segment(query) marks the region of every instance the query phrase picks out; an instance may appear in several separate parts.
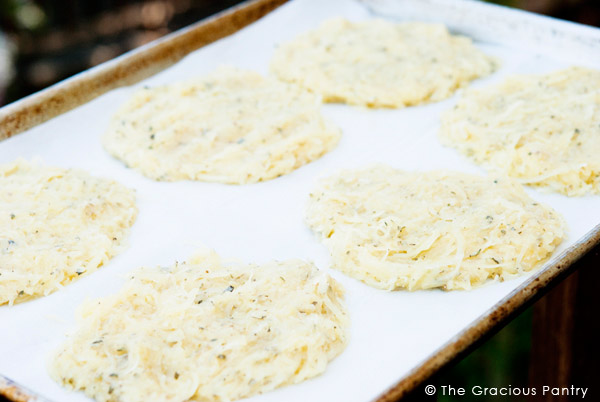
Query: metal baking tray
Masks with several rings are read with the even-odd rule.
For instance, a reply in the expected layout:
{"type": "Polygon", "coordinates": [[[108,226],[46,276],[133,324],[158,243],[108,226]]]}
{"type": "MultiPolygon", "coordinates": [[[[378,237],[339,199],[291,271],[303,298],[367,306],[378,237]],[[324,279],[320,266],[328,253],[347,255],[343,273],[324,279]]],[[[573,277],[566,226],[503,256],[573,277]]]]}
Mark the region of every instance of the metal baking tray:
{"type": "Polygon", "coordinates": [[[561,212],[569,225],[568,237],[542,269],[515,280],[488,284],[472,291],[443,291],[389,292],[373,289],[330,268],[329,254],[303,222],[304,205],[316,179],[343,168],[358,167],[378,162],[409,170],[448,169],[481,174],[482,170],[436,140],[440,113],[451,107],[459,96],[434,104],[397,110],[374,110],[335,104],[323,106],[323,113],[344,131],[339,147],[320,159],[276,180],[242,186],[195,182],[156,183],[123,166],[103,151],[99,140],[116,108],[140,85],[156,85],[188,78],[227,64],[266,73],[274,46],[334,15],[360,20],[377,16],[399,21],[408,19],[443,22],[456,32],[471,36],[482,50],[500,59],[502,66],[497,72],[472,84],[481,87],[515,73],[544,72],[575,64],[600,68],[600,30],[472,0],[293,0],[253,0],[198,23],[0,109],[0,164],[19,157],[36,158],[52,165],[83,168],[95,175],[114,178],[136,190],[140,212],[129,239],[129,248],[98,271],[49,296],[11,307],[0,306],[0,394],[16,401],[27,400],[88,401],[82,393],[70,393],[52,381],[45,370],[47,356],[63,341],[65,332],[73,327],[75,310],[86,297],[99,297],[119,290],[128,271],[139,266],[165,265],[183,260],[201,245],[213,248],[222,255],[259,263],[272,259],[302,258],[313,261],[343,284],[352,322],[351,338],[346,351],[334,360],[320,377],[247,399],[254,402],[279,401],[393,401],[405,394],[563,276],[576,261],[600,241],[600,195],[575,198],[528,189],[528,194],[561,212]]]}

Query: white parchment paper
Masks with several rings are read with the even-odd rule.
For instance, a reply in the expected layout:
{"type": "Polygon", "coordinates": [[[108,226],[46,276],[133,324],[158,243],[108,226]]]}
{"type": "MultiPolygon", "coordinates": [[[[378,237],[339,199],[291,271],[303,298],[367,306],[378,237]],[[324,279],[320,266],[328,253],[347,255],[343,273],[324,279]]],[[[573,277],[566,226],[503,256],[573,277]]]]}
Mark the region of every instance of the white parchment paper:
{"type": "MultiPolygon", "coordinates": [[[[302,258],[313,261],[341,282],[347,291],[346,298],[352,322],[350,342],[345,352],[332,362],[324,374],[314,379],[255,397],[250,401],[327,401],[362,402],[374,399],[525,281],[527,277],[502,283],[491,283],[472,291],[444,291],[389,292],[373,289],[330,268],[329,254],[303,222],[304,206],[317,177],[329,175],[341,168],[361,167],[371,163],[384,163],[406,170],[451,169],[471,173],[484,172],[451,149],[442,147],[436,139],[440,114],[456,102],[457,96],[439,103],[399,110],[370,110],[342,105],[325,105],[322,112],[343,129],[343,136],[337,148],[320,159],[285,176],[263,183],[240,186],[194,182],[160,183],[149,180],[111,157],[101,147],[100,138],[117,107],[131,94],[134,88],[122,88],[108,93],[66,114],[0,143],[0,163],[6,163],[18,157],[39,158],[46,164],[82,168],[95,175],[113,178],[137,190],[139,216],[130,234],[128,249],[98,271],[49,296],[11,307],[0,305],[0,373],[52,400],[69,402],[89,400],[81,393],[68,392],[52,381],[46,371],[47,356],[65,339],[64,334],[73,327],[75,311],[84,299],[103,296],[118,291],[130,270],[139,266],[167,265],[184,260],[198,247],[209,246],[222,255],[258,263],[274,259],[302,258]]],[[[136,85],[157,85],[192,77],[226,64],[267,73],[269,60],[277,44],[313,27],[326,18],[340,15],[352,19],[365,19],[371,17],[365,6],[350,0],[297,0],[283,6],[240,32],[194,52],[174,66],[136,85]]],[[[555,55],[542,55],[533,50],[511,48],[510,43],[478,43],[479,48],[501,59],[502,68],[490,77],[476,81],[473,86],[482,86],[518,72],[544,72],[567,66],[569,62],[555,55]]],[[[580,239],[600,222],[600,196],[574,198],[528,190],[531,196],[550,205],[563,214],[569,224],[569,236],[552,258],[580,239]]]]}

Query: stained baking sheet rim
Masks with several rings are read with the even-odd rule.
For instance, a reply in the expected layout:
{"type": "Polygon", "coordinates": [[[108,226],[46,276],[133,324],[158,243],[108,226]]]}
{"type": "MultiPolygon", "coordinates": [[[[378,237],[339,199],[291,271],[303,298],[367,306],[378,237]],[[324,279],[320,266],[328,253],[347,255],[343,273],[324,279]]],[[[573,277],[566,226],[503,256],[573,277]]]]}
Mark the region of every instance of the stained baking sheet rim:
{"type": "MultiPolygon", "coordinates": [[[[281,5],[286,0],[249,0],[240,5],[190,26],[124,55],[0,109],[0,140],[19,133],[83,104],[112,89],[137,82],[168,67],[190,52],[237,31],[281,5]],[[88,93],[83,96],[74,96],[71,103],[65,105],[57,101],[56,95],[63,97],[76,94],[86,88],[88,93]],[[216,31],[207,34],[208,40],[197,39],[198,32],[206,33],[207,27],[216,31]],[[123,72],[123,66],[129,66],[132,61],[139,63],[138,67],[123,72]],[[108,75],[119,72],[113,81],[101,81],[108,75]],[[20,115],[23,120],[15,122],[15,115],[20,115]],[[178,47],[185,47],[184,52],[177,52],[178,47]],[[200,44],[196,47],[187,47],[183,44],[191,45],[200,44]],[[155,49],[162,50],[156,55],[155,49]]],[[[534,274],[453,338],[435,351],[420,364],[377,398],[378,402],[395,400],[413,389],[444,365],[463,352],[525,305],[540,297],[569,272],[575,262],[600,243],[600,224],[553,259],[552,264],[534,274]]],[[[493,14],[499,10],[508,15],[518,15],[521,20],[551,26],[556,32],[577,30],[597,34],[590,41],[600,38],[600,29],[592,30],[587,27],[525,12],[486,4],[470,0],[453,0],[465,8],[473,4],[493,14]]],[[[27,400],[45,400],[39,396],[0,375],[0,394],[16,401],[27,400]]],[[[444,0],[432,0],[430,5],[437,6],[448,2],[444,0]]],[[[368,5],[377,1],[362,0],[368,5]]]]}

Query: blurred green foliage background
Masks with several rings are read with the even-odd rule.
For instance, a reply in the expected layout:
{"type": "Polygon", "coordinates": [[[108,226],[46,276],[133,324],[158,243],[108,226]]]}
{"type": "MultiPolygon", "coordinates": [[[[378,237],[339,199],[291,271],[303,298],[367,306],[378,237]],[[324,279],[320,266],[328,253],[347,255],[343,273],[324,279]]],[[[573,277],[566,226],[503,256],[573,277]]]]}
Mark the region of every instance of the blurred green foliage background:
{"type": "MultiPolygon", "coordinates": [[[[240,2],[240,0],[102,0],[95,1],[76,0],[0,0],[0,105],[11,102],[164,35],[240,2]]],[[[475,385],[523,387],[527,385],[531,334],[532,310],[530,307],[494,336],[456,364],[446,368],[429,382],[437,386],[448,385],[469,389],[475,385]]],[[[499,0],[494,2],[600,27],[600,0],[499,0]]],[[[438,396],[437,401],[444,402],[458,400],[464,402],[485,400],[468,394],[463,397],[438,396]]],[[[418,390],[407,399],[418,401],[424,398],[422,390],[418,390]]],[[[511,397],[512,401],[523,401],[525,398],[511,397]]]]}
{"type": "MultiPolygon", "coordinates": [[[[444,370],[431,381],[439,390],[442,385],[451,385],[455,387],[462,387],[470,391],[474,386],[495,387],[528,387],[528,374],[531,340],[532,308],[528,308],[494,336],[456,364],[444,370]]],[[[439,402],[446,402],[459,400],[465,402],[486,400],[467,392],[463,397],[440,396],[436,397],[439,402]]],[[[525,397],[511,396],[513,397],[501,399],[517,402],[526,401],[525,397]]]]}
{"type": "MultiPolygon", "coordinates": [[[[125,52],[240,2],[241,0],[18,0],[0,0],[0,105],[13,101],[117,56],[125,52]],[[9,67],[7,60],[12,60],[9,67]]],[[[495,3],[528,10],[593,25],[600,25],[600,0],[496,0],[495,3]]]]}

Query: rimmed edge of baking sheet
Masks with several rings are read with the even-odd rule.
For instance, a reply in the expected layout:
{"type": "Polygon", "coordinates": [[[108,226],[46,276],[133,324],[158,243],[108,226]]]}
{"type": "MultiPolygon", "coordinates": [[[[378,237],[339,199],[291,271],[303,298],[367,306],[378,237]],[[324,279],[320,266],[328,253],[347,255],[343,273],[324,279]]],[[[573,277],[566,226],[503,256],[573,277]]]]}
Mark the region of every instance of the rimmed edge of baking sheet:
{"type": "Polygon", "coordinates": [[[408,394],[443,367],[459,356],[466,352],[488,333],[503,326],[520,309],[535,301],[547,293],[551,288],[575,269],[574,264],[596,246],[600,244],[600,225],[598,225],[575,244],[561,253],[551,265],[540,271],[514,290],[452,339],[433,353],[417,367],[378,397],[375,402],[393,402],[408,394]]]}
{"type": "Polygon", "coordinates": [[[178,61],[191,52],[224,37],[231,35],[260,18],[288,0],[249,0],[241,4],[207,18],[100,65],[85,71],[45,89],[6,106],[0,109],[0,140],[5,139],[42,123],[89,101],[113,89],[136,83],[161,71],[178,61]]]}
{"type": "Polygon", "coordinates": [[[530,50],[533,46],[540,52],[555,55],[559,52],[561,57],[577,57],[577,63],[589,62],[600,63],[600,29],[543,15],[477,0],[402,0],[397,1],[383,0],[359,0],[373,15],[390,18],[443,23],[452,30],[464,35],[476,38],[480,41],[510,43],[513,48],[530,50]]]}
{"type": "MultiPolygon", "coordinates": [[[[393,3],[387,0],[359,0],[375,16],[442,22],[452,30],[484,41],[497,42],[511,42],[517,48],[527,48],[536,47],[540,52],[553,53],[560,51],[562,57],[578,56],[578,62],[600,63],[600,29],[529,12],[475,0],[404,0],[393,3]],[[431,13],[436,9],[444,9],[443,18],[439,18],[440,12],[431,13]]],[[[473,349],[486,335],[503,326],[517,313],[543,296],[575,269],[574,264],[595,247],[600,245],[600,223],[573,245],[556,257],[555,261],[519,286],[444,345],[435,351],[418,366],[373,401],[378,402],[389,402],[396,401],[414,390],[443,367],[473,349]]]]}
{"type": "Polygon", "coordinates": [[[49,402],[48,400],[40,396],[20,385],[5,377],[0,374],[0,396],[14,402],[49,402]]]}
{"type": "MultiPolygon", "coordinates": [[[[133,84],[158,72],[175,63],[190,52],[236,32],[267,14],[288,0],[249,0],[243,3],[109,61],[0,109],[0,141],[33,127],[89,101],[117,87],[133,84]]],[[[522,307],[547,293],[550,288],[573,269],[573,264],[600,243],[600,224],[581,239],[558,256],[552,264],[529,279],[490,309],[443,346],[434,352],[418,366],[375,399],[376,402],[391,402],[403,397],[449,362],[466,351],[485,335],[500,326],[522,307]]],[[[453,11],[475,6],[479,12],[492,17],[500,12],[504,17],[518,16],[520,23],[531,25],[530,32],[551,32],[552,36],[561,38],[566,43],[580,42],[587,32],[594,34],[587,41],[600,49],[600,30],[517,10],[468,0],[461,0],[452,4],[462,4],[453,11]]],[[[0,395],[16,402],[27,401],[45,401],[44,397],[39,396],[4,377],[0,376],[0,395]]],[[[426,0],[430,7],[444,7],[451,3],[447,0],[426,0]]],[[[368,3],[378,3],[377,0],[359,0],[373,10],[368,3]]],[[[480,37],[485,34],[469,31],[473,36],[480,37]]],[[[456,27],[457,21],[451,21],[447,24],[456,27]]],[[[407,0],[406,2],[415,4],[415,0],[407,0]]]]}
{"type": "MultiPolygon", "coordinates": [[[[100,65],[58,83],[48,88],[0,108],[0,141],[20,133],[73,109],[115,88],[133,84],[151,76],[174,64],[191,52],[236,32],[267,14],[288,0],[248,0],[240,4],[216,14],[100,65]]],[[[14,402],[47,402],[45,398],[3,376],[0,373],[0,396],[14,402]]]]}

